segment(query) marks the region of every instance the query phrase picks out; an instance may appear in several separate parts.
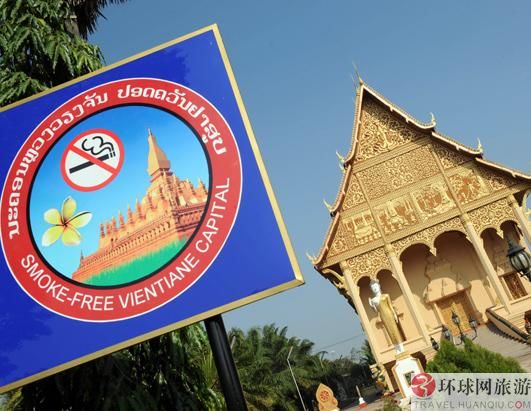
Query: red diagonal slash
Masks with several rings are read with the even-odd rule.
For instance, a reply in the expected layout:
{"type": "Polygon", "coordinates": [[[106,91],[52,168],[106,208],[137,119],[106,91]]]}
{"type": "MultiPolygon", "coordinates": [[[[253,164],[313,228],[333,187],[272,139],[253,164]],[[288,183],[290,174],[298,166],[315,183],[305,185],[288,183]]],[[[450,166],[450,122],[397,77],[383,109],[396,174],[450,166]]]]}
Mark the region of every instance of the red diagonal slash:
{"type": "Polygon", "coordinates": [[[70,150],[87,160],[113,174],[115,174],[116,173],[117,169],[100,160],[97,158],[92,156],[86,152],[80,149],[77,146],[73,145],[70,148],[70,150]]]}

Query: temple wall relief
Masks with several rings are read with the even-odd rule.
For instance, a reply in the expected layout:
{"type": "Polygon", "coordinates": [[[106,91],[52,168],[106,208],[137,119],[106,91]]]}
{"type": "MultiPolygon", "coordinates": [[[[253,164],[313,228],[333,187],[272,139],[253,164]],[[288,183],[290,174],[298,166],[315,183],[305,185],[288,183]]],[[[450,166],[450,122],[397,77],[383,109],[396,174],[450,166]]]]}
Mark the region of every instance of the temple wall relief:
{"type": "Polygon", "coordinates": [[[361,115],[361,129],[359,135],[359,145],[356,156],[356,160],[365,160],[374,157],[379,154],[387,152],[397,147],[420,138],[424,135],[405,125],[401,120],[387,110],[383,109],[382,106],[370,100],[364,102],[362,114],[361,115]]]}

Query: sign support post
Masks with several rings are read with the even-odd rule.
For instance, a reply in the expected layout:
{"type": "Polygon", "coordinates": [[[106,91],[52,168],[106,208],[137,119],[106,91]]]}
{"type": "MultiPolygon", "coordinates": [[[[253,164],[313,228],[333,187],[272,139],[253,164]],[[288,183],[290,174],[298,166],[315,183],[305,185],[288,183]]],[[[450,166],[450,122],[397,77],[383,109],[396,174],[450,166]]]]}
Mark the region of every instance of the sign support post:
{"type": "Polygon", "coordinates": [[[209,318],[204,321],[212,350],[217,370],[220,380],[226,403],[228,410],[235,411],[247,411],[247,407],[244,398],[242,389],[234,362],[222,316],[219,314],[209,318]]]}

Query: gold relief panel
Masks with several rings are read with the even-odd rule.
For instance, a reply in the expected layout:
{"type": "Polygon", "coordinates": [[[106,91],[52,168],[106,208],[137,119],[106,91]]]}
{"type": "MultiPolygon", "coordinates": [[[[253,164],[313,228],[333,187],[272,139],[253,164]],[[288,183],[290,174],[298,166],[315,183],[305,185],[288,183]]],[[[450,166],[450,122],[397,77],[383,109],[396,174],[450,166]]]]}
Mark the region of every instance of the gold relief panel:
{"type": "Polygon", "coordinates": [[[392,188],[397,189],[423,179],[428,178],[440,172],[431,154],[428,146],[424,146],[406,153],[401,156],[391,159],[384,163],[391,181],[392,188]]]}
{"type": "Polygon", "coordinates": [[[515,179],[490,170],[484,169],[480,169],[480,175],[486,180],[488,184],[492,189],[494,191],[502,190],[510,187],[518,183],[515,179]]]}
{"type": "Polygon", "coordinates": [[[368,196],[371,199],[375,199],[384,196],[392,191],[391,183],[384,163],[383,163],[362,171],[357,174],[359,180],[364,186],[368,196]]]}
{"type": "Polygon", "coordinates": [[[406,195],[388,201],[383,205],[374,208],[377,218],[384,230],[385,234],[391,234],[400,230],[403,228],[417,223],[418,221],[412,202],[409,197],[406,195]]]}
{"type": "Polygon", "coordinates": [[[377,155],[391,150],[399,146],[422,137],[422,134],[407,126],[394,115],[380,105],[371,100],[365,100],[363,103],[363,110],[361,114],[361,127],[359,135],[357,152],[356,157],[357,160],[365,160],[373,157],[377,155]]]}
{"type": "Polygon", "coordinates": [[[456,217],[425,229],[392,243],[392,245],[397,255],[400,255],[405,249],[414,244],[424,244],[431,249],[434,248],[434,244],[437,237],[441,234],[448,231],[458,231],[467,234],[459,217],[456,217]]]}
{"type": "Polygon", "coordinates": [[[353,272],[353,276],[355,281],[360,277],[365,275],[374,276],[382,269],[391,269],[389,259],[383,247],[382,247],[354,257],[346,260],[347,267],[353,272]]]}
{"type": "Polygon", "coordinates": [[[361,187],[356,177],[356,175],[352,174],[349,181],[347,190],[342,207],[343,210],[347,210],[352,208],[366,201],[365,200],[361,187]]]}
{"type": "Polygon", "coordinates": [[[425,186],[418,190],[412,192],[413,198],[423,220],[426,220],[431,217],[447,212],[456,206],[454,201],[452,199],[449,189],[443,181],[439,181],[425,186]]]}
{"type": "Polygon", "coordinates": [[[368,194],[371,199],[376,199],[393,191],[427,178],[431,177],[440,172],[437,165],[431,154],[428,146],[423,146],[362,171],[358,175],[368,194]]]}
{"type": "Polygon", "coordinates": [[[365,211],[344,219],[343,223],[349,235],[356,239],[356,246],[368,243],[381,237],[381,235],[371,215],[370,211],[365,211]]]}
{"type": "Polygon", "coordinates": [[[489,189],[483,180],[475,170],[466,169],[456,174],[449,177],[450,183],[457,196],[457,198],[461,204],[465,204],[489,194],[489,189]]]}
{"type": "Polygon", "coordinates": [[[502,223],[506,221],[515,221],[515,216],[511,206],[509,204],[506,199],[501,199],[471,211],[468,214],[477,233],[481,234],[483,230],[489,227],[499,229],[502,223]]]}
{"type": "Polygon", "coordinates": [[[370,211],[367,210],[347,218],[340,220],[336,234],[334,237],[329,255],[331,257],[350,250],[380,238],[382,237],[371,215],[370,211]]]}
{"type": "Polygon", "coordinates": [[[444,169],[452,168],[462,164],[470,160],[471,159],[462,154],[458,153],[454,150],[449,149],[439,144],[434,144],[433,148],[435,152],[439,158],[444,169]]]}

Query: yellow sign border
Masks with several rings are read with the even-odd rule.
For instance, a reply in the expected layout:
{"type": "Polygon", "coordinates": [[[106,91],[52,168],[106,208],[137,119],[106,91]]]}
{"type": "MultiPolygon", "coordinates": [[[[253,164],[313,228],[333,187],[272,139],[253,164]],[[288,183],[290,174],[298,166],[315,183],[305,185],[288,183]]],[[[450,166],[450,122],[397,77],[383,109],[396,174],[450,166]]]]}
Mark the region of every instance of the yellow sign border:
{"type": "Polygon", "coordinates": [[[0,108],[0,113],[30,101],[112,69],[209,31],[213,31],[245,127],[270,202],[293,270],[295,274],[295,279],[280,285],[222,306],[128,340],[65,363],[1,387],[0,394],[17,388],[97,358],[101,357],[155,337],[234,309],[273,295],[294,287],[304,284],[304,279],[301,272],[271,184],[238,87],[219,29],[217,24],[212,24],[188,34],[107,66],[93,72],[21,100],[0,108]]]}

